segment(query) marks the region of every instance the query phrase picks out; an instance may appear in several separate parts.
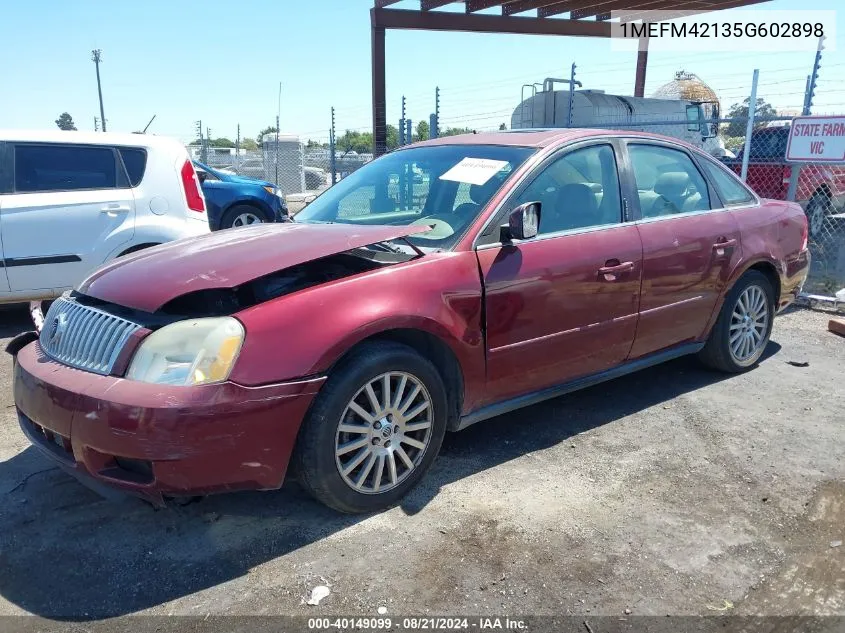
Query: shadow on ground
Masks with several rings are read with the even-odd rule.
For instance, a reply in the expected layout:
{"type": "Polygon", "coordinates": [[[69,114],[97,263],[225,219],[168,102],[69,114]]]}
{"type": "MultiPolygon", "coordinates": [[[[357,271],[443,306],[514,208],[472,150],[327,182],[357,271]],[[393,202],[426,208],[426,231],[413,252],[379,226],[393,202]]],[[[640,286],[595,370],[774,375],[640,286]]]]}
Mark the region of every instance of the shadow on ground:
{"type": "MultiPolygon", "coordinates": [[[[136,501],[105,502],[64,473],[53,468],[31,447],[0,465],[0,593],[8,601],[29,612],[52,618],[95,619],[134,613],[246,575],[250,569],[356,524],[363,517],[339,515],[311,500],[293,484],[274,492],[219,495],[188,506],[156,511],[136,501]]],[[[702,369],[695,359],[685,358],[598,386],[481,423],[459,433],[448,435],[432,472],[400,507],[406,514],[420,513],[443,486],[532,452],[568,441],[570,437],[730,377],[702,369]]],[[[766,357],[776,353],[781,346],[770,342],[766,357]]]]}

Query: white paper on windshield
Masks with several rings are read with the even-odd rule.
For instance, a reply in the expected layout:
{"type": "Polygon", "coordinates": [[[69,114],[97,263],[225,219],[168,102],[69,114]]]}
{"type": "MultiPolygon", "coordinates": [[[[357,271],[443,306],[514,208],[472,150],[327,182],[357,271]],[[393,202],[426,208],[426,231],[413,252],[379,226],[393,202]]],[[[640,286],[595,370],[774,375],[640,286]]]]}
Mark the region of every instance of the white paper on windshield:
{"type": "Polygon", "coordinates": [[[466,157],[442,175],[440,177],[441,180],[453,181],[475,185],[484,185],[497,173],[508,165],[507,161],[485,159],[466,157]]]}

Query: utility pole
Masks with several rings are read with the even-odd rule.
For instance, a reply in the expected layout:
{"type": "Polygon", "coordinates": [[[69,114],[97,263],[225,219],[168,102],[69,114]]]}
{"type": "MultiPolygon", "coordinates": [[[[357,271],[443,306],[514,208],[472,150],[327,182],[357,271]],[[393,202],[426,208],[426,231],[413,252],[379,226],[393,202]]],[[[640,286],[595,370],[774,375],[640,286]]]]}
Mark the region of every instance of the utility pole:
{"type": "Polygon", "coordinates": [[[576,64],[573,62],[571,66],[571,70],[569,84],[568,114],[568,120],[567,127],[571,128],[573,121],[573,99],[575,86],[577,83],[580,87],[580,82],[576,82],[575,78],[576,74],[576,64]]]}
{"type": "Polygon", "coordinates": [[[99,68],[99,65],[102,60],[102,52],[99,48],[92,51],[92,60],[95,64],[99,100],[100,114],[100,120],[101,118],[103,132],[106,132],[106,119],[104,115],[104,109],[99,68]]]}

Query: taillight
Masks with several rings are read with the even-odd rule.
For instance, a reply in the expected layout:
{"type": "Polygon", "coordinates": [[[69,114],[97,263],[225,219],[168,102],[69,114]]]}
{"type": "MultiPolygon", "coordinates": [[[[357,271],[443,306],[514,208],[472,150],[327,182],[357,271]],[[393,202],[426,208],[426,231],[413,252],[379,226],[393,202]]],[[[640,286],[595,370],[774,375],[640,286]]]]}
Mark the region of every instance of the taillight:
{"type": "Polygon", "coordinates": [[[194,211],[202,213],[206,211],[203,197],[200,193],[198,180],[192,163],[186,160],[181,170],[182,182],[186,197],[188,208],[194,211]]]}

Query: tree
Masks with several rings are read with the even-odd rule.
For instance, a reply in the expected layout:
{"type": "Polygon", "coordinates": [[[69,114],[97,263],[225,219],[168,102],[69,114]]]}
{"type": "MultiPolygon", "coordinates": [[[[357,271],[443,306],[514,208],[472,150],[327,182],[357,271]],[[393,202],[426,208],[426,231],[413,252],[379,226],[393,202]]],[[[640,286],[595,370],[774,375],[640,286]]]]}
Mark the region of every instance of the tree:
{"type": "Polygon", "coordinates": [[[253,151],[258,149],[258,145],[254,139],[250,138],[245,138],[240,141],[240,149],[249,151],[253,151]]]}
{"type": "Polygon", "coordinates": [[[77,129],[70,114],[64,111],[55,122],[58,127],[62,130],[69,131],[76,131],[77,129]]]}
{"type": "Polygon", "coordinates": [[[499,127],[500,132],[501,131],[505,131],[508,129],[506,124],[505,123],[501,123],[499,127]]]}
{"type": "Polygon", "coordinates": [[[414,137],[413,141],[420,141],[427,140],[430,135],[430,127],[428,122],[422,119],[417,125],[416,131],[416,135],[414,137]]]}
{"type": "Polygon", "coordinates": [[[278,128],[274,126],[268,126],[259,133],[256,138],[256,142],[258,147],[263,147],[263,139],[264,135],[278,132],[278,128]]]}
{"type": "Polygon", "coordinates": [[[475,132],[469,128],[458,128],[450,127],[440,133],[441,138],[442,137],[452,136],[464,134],[470,134],[475,132]]]}
{"type": "MultiPolygon", "coordinates": [[[[733,104],[728,113],[728,118],[744,119],[746,120],[733,121],[729,123],[725,131],[726,136],[744,136],[746,132],[747,120],[749,116],[750,104],[750,97],[744,99],[742,103],[733,104]]],[[[756,119],[763,118],[769,118],[777,116],[777,112],[773,106],[761,98],[756,98],[755,117],[754,131],[766,126],[766,121],[761,121],[757,122],[756,119]]]]}
{"type": "Polygon", "coordinates": [[[209,140],[209,147],[220,148],[235,148],[235,143],[229,139],[224,137],[220,137],[220,138],[209,140]]]}
{"type": "Polygon", "coordinates": [[[389,124],[387,126],[387,149],[392,150],[396,149],[399,145],[399,131],[397,127],[389,124]]]}

